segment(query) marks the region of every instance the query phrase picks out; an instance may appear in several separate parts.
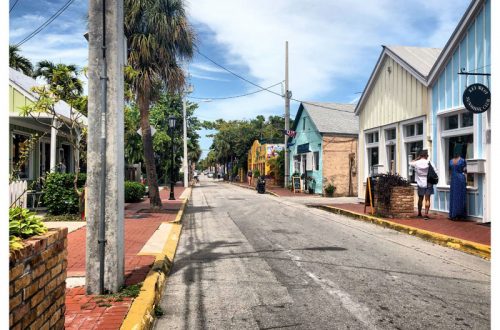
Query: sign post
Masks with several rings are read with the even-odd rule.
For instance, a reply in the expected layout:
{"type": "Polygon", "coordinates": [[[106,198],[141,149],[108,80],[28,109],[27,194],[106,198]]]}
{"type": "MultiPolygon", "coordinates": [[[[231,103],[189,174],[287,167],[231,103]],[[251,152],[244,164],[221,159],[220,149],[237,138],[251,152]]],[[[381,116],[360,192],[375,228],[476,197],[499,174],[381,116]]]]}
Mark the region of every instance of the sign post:
{"type": "Polygon", "coordinates": [[[372,190],[371,177],[368,177],[367,180],[365,193],[364,212],[365,214],[366,212],[366,207],[369,206],[371,207],[371,215],[375,214],[374,213],[373,200],[373,194],[372,190]]]}

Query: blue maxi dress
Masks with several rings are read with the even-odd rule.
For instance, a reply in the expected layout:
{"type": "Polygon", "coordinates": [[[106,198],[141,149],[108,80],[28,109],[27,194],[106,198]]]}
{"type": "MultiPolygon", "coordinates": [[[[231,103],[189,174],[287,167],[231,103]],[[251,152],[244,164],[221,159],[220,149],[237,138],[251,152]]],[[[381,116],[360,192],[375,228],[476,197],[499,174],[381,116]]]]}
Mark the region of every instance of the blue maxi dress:
{"type": "Polygon", "coordinates": [[[450,166],[451,179],[450,188],[450,200],[449,217],[452,219],[459,217],[460,218],[465,218],[467,213],[466,212],[466,177],[464,174],[464,170],[466,167],[466,162],[464,159],[460,158],[457,163],[458,164],[453,164],[453,160],[450,160],[449,166],[450,166]]]}

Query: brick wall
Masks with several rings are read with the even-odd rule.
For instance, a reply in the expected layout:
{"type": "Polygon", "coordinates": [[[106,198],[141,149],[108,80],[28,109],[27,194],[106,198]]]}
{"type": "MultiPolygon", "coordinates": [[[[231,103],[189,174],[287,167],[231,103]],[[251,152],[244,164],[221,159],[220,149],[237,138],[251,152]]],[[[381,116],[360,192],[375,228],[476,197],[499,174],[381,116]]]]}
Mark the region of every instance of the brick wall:
{"type": "Polygon", "coordinates": [[[10,329],[64,329],[65,297],[65,282],[67,274],[67,228],[51,229],[44,235],[36,236],[24,241],[27,245],[22,249],[11,252],[9,261],[10,265],[9,274],[10,283],[9,287],[10,307],[10,329]]]}
{"type": "Polygon", "coordinates": [[[322,141],[323,151],[322,159],[323,165],[323,177],[330,179],[333,175],[333,183],[336,188],[334,196],[349,196],[349,183],[351,188],[352,196],[357,196],[357,148],[358,139],[357,136],[338,136],[325,134],[322,141]],[[349,181],[350,165],[350,157],[353,157],[354,161],[352,165],[350,183],[349,181]]]}
{"type": "Polygon", "coordinates": [[[411,186],[407,187],[394,187],[392,188],[390,204],[389,208],[385,207],[385,206],[378,202],[378,195],[379,194],[375,193],[374,200],[374,205],[376,205],[376,209],[379,214],[389,217],[404,218],[410,217],[415,215],[414,206],[414,188],[411,186]]]}

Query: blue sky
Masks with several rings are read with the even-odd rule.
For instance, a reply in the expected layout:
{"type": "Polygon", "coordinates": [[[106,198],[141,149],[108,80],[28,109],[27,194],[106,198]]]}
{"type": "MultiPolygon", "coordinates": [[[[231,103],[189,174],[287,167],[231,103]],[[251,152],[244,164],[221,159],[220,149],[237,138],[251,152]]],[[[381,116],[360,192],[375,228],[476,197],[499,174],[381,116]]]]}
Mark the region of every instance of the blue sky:
{"type": "MultiPolygon", "coordinates": [[[[294,98],[300,100],[348,103],[355,102],[363,90],[381,51],[381,45],[400,45],[430,47],[443,47],[469,4],[471,0],[408,0],[404,1],[376,0],[353,1],[349,0],[276,0],[272,1],[260,0],[249,1],[239,0],[193,0],[186,3],[190,20],[196,30],[199,51],[221,65],[261,86],[265,87],[284,81],[285,51],[285,41],[289,41],[289,64],[290,88],[294,98]]],[[[75,0],[62,15],[36,36],[21,46],[21,52],[35,63],[43,59],[82,66],[87,65],[87,45],[83,35],[86,30],[87,0],[75,0]]],[[[284,111],[284,99],[268,92],[260,92],[247,97],[199,102],[198,117],[204,120],[253,118],[257,115],[282,115],[284,111]]],[[[210,99],[245,94],[259,89],[223,70],[201,56],[197,54],[188,66],[194,91],[190,96],[210,99]]],[[[10,43],[17,43],[41,24],[68,0],[39,1],[19,0],[10,14],[10,43]]],[[[205,155],[211,144],[211,140],[205,137],[206,131],[202,131],[202,146],[205,155]]],[[[299,103],[291,102],[291,117],[297,112],[299,103]]],[[[282,93],[279,84],[271,90],[282,93]]]]}

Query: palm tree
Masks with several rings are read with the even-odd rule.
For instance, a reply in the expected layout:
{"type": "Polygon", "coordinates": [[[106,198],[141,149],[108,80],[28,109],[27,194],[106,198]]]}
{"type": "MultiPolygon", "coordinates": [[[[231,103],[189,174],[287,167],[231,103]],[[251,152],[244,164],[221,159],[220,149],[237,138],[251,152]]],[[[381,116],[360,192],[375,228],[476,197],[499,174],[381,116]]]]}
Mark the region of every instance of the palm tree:
{"type": "Polygon", "coordinates": [[[26,75],[31,76],[33,73],[33,66],[31,62],[25,57],[20,54],[20,50],[18,46],[14,45],[9,45],[9,66],[14,69],[22,72],[26,75]]]}
{"type": "Polygon", "coordinates": [[[68,65],[60,63],[56,65],[52,61],[43,60],[37,63],[35,71],[33,75],[35,77],[43,77],[51,87],[52,90],[57,91],[57,96],[69,103],[73,103],[82,102],[79,98],[83,92],[83,87],[82,82],[78,77],[79,71],[76,65],[70,64],[68,65]]]}
{"type": "Polygon", "coordinates": [[[162,205],[159,193],[157,175],[155,166],[151,130],[149,120],[149,106],[158,94],[158,89],[163,88],[170,92],[181,92],[185,83],[185,74],[179,65],[179,61],[192,59],[195,36],[194,31],[187,20],[183,0],[125,0],[125,32],[129,45],[128,62],[135,74],[128,78],[133,89],[140,112],[145,165],[150,193],[150,206],[157,209],[162,205]]]}

